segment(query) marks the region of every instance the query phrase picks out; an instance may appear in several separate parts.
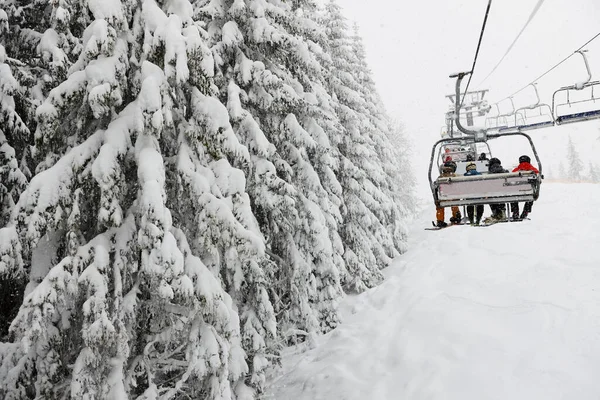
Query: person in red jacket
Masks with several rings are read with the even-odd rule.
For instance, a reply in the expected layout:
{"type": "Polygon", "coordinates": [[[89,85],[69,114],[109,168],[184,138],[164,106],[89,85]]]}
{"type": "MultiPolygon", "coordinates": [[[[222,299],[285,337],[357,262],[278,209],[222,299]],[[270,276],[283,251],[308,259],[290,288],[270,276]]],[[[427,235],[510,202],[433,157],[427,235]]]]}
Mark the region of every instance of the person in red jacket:
{"type": "MultiPolygon", "coordinates": [[[[532,201],[528,202],[525,202],[524,208],[522,213],[519,217],[519,206],[518,202],[511,203],[511,210],[513,219],[522,219],[526,218],[531,211],[533,203],[532,201]]],[[[526,171],[532,171],[539,174],[539,170],[532,165],[530,157],[526,155],[522,155],[519,159],[519,165],[511,172],[526,171]]]]}

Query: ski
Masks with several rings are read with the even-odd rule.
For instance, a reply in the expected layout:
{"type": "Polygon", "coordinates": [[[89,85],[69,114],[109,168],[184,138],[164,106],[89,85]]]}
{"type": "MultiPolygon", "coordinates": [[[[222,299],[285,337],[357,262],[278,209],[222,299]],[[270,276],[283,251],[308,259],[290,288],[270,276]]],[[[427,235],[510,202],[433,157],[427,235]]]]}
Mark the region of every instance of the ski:
{"type": "Polygon", "coordinates": [[[479,227],[485,227],[494,225],[498,223],[518,222],[521,222],[525,220],[530,220],[530,218],[525,218],[523,219],[517,219],[505,220],[495,221],[491,221],[487,223],[483,222],[479,225],[474,225],[472,226],[479,227]]]}
{"type": "Polygon", "coordinates": [[[428,230],[435,231],[447,228],[453,226],[466,225],[465,223],[453,224],[449,224],[444,227],[438,227],[436,223],[437,222],[432,221],[433,228],[425,228],[423,229],[428,230]]]}

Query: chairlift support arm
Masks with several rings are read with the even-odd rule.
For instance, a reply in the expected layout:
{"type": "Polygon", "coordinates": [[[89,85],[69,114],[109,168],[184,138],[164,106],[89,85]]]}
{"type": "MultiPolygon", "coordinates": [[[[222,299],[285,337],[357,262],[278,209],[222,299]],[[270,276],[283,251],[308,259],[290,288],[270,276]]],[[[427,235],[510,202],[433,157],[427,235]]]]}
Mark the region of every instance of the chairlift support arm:
{"type": "Polygon", "coordinates": [[[454,115],[456,127],[464,134],[470,136],[476,136],[477,134],[481,135],[481,134],[485,135],[485,131],[470,130],[463,126],[460,121],[460,99],[461,93],[460,89],[462,80],[465,76],[470,75],[472,71],[466,72],[458,72],[460,73],[450,75],[450,78],[456,78],[455,93],[455,115],[454,115]]]}
{"type": "Polygon", "coordinates": [[[581,54],[581,55],[583,58],[588,76],[587,80],[583,83],[587,83],[591,81],[592,77],[591,71],[589,65],[588,60],[585,54],[585,50],[578,50],[577,53],[581,54]]]}

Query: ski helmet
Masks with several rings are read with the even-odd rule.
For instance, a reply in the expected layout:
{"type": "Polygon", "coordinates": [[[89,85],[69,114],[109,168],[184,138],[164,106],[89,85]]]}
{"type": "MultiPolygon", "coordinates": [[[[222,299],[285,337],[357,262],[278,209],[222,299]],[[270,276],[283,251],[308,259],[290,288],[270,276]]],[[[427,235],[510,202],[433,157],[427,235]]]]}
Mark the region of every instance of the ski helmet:
{"type": "Polygon", "coordinates": [[[453,161],[448,161],[443,164],[442,169],[443,171],[454,172],[455,172],[457,167],[455,162],[453,161]]]}
{"type": "Polygon", "coordinates": [[[466,171],[470,171],[475,170],[477,169],[476,164],[471,162],[472,163],[467,164],[466,169],[466,171]]]}
{"type": "Polygon", "coordinates": [[[523,155],[519,157],[519,163],[521,163],[525,162],[530,163],[531,161],[530,157],[526,155],[523,155]]]}
{"type": "Polygon", "coordinates": [[[501,165],[501,161],[497,158],[494,157],[489,160],[488,166],[491,166],[495,164],[501,165]]]}

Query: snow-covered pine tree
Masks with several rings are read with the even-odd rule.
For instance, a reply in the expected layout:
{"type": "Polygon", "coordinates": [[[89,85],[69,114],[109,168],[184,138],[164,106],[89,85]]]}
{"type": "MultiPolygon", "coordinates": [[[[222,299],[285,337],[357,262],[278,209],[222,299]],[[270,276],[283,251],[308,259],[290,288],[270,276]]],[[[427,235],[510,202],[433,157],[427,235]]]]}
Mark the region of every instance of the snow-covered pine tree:
{"type": "MultiPolygon", "coordinates": [[[[27,162],[27,153],[31,138],[30,132],[21,115],[23,111],[21,105],[25,97],[21,86],[12,73],[13,66],[21,64],[16,60],[8,56],[5,45],[11,36],[8,13],[3,9],[6,5],[0,1],[0,260],[6,259],[8,264],[18,259],[18,248],[13,234],[4,228],[7,224],[20,195],[25,189],[31,174],[27,162]]],[[[21,302],[25,285],[25,277],[21,269],[3,268],[0,261],[0,341],[4,338],[7,333],[10,322],[15,315],[21,302]]]]}
{"type": "Polygon", "coordinates": [[[355,78],[359,85],[368,113],[368,119],[371,123],[371,127],[365,131],[370,135],[374,145],[385,175],[383,181],[379,182],[379,188],[392,200],[383,206],[385,216],[382,222],[383,226],[387,226],[391,239],[384,234],[381,240],[386,246],[386,253],[391,257],[397,256],[398,252],[403,253],[406,249],[407,228],[405,222],[409,215],[414,212],[414,188],[415,184],[409,158],[409,144],[401,125],[390,118],[385,111],[385,107],[379,95],[366,60],[366,52],[359,32],[358,23],[353,24],[352,46],[353,52],[356,56],[359,68],[354,69],[355,78]]]}
{"type": "Polygon", "coordinates": [[[340,259],[336,262],[340,270],[342,279],[346,279],[348,273],[343,256],[345,250],[341,239],[340,232],[342,221],[341,210],[343,206],[343,190],[338,179],[341,159],[340,146],[342,139],[343,128],[336,110],[337,103],[329,89],[330,76],[333,65],[331,56],[325,49],[328,31],[324,25],[323,9],[312,1],[302,1],[303,9],[301,15],[305,17],[298,30],[308,43],[310,51],[316,58],[320,66],[319,70],[312,73],[312,80],[309,84],[315,97],[308,104],[308,111],[313,120],[307,123],[309,132],[316,130],[312,135],[318,143],[323,143],[320,162],[314,163],[325,189],[329,194],[332,203],[336,208],[329,213],[335,217],[335,224],[332,223],[330,229],[336,253],[335,257],[340,259]]]}
{"type": "MultiPolygon", "coordinates": [[[[237,140],[230,125],[226,108],[214,97],[213,60],[205,44],[206,32],[192,19],[193,7],[188,1],[164,2],[145,0],[140,4],[130,1],[71,3],[60,1],[49,5],[50,25],[60,26],[64,40],[76,40],[74,63],[68,62],[65,78],[38,109],[35,153],[42,165],[17,205],[9,226],[0,233],[2,248],[0,271],[21,272],[29,279],[23,304],[11,327],[12,342],[0,346],[0,397],[8,399],[33,398],[170,398],[184,394],[192,398],[253,398],[252,386],[263,380],[268,342],[276,335],[274,313],[266,292],[264,244],[251,212],[243,173],[231,164],[249,162],[248,151],[237,140]],[[248,343],[249,353],[244,353],[241,342],[248,343]]],[[[59,53],[56,39],[46,44],[50,54],[59,53]]]]}
{"type": "MultiPolygon", "coordinates": [[[[341,128],[340,122],[335,112],[334,102],[326,87],[329,76],[330,57],[325,52],[320,44],[326,40],[326,29],[322,26],[319,6],[315,0],[295,0],[291,5],[293,18],[286,19],[283,25],[291,34],[301,37],[306,43],[309,55],[304,48],[299,48],[298,57],[302,59],[312,58],[304,63],[290,63],[292,75],[300,81],[304,90],[304,101],[297,114],[306,130],[315,142],[315,146],[308,149],[307,154],[320,181],[322,188],[313,187],[318,196],[313,196],[314,202],[321,208],[328,228],[332,249],[315,255],[316,275],[318,295],[316,306],[319,311],[321,325],[324,331],[336,326],[338,321],[337,308],[338,299],[342,293],[341,283],[346,277],[348,273],[343,255],[344,247],[340,234],[342,198],[342,188],[337,176],[340,157],[339,147],[341,128]]],[[[325,241],[319,241],[319,246],[324,244],[330,245],[325,241]]]]}
{"type": "Polygon", "coordinates": [[[589,180],[593,183],[600,183],[600,175],[597,168],[595,164],[590,161],[589,165],[588,174],[589,180]]]}
{"type": "Polygon", "coordinates": [[[567,180],[568,178],[565,166],[563,161],[561,161],[559,162],[558,171],[558,177],[556,177],[560,180],[567,180]]]}
{"type": "Polygon", "coordinates": [[[583,162],[582,162],[578,152],[575,147],[574,143],[572,141],[571,136],[569,136],[567,147],[567,176],[570,181],[575,182],[580,182],[582,177],[583,169],[583,162]]]}
{"type": "Polygon", "coordinates": [[[18,2],[7,0],[0,0],[0,54],[2,69],[2,102],[3,138],[0,143],[6,143],[14,150],[3,152],[3,160],[11,163],[10,174],[0,181],[12,186],[17,180],[19,189],[13,188],[10,192],[10,196],[3,197],[0,221],[0,227],[5,224],[19,193],[24,187],[24,177],[29,179],[36,164],[30,155],[30,146],[34,144],[32,133],[36,126],[36,109],[42,103],[49,91],[65,79],[70,62],[69,58],[79,51],[79,41],[71,34],[71,30],[81,31],[84,20],[72,21],[69,16],[78,6],[61,2],[54,7],[49,2],[18,2]],[[7,202],[12,199],[12,205],[7,202]]]}
{"type": "Polygon", "coordinates": [[[353,41],[347,31],[347,25],[340,8],[335,1],[330,1],[326,6],[326,13],[324,23],[327,29],[327,40],[322,44],[332,60],[328,83],[328,87],[336,103],[336,111],[342,127],[342,141],[339,146],[341,159],[338,176],[343,188],[343,220],[341,234],[345,247],[345,258],[350,277],[345,283],[348,290],[361,291],[378,283],[382,278],[380,269],[389,264],[391,258],[403,250],[403,230],[390,229],[397,232],[397,240],[395,244],[389,229],[389,224],[399,220],[400,213],[394,218],[392,191],[394,183],[392,178],[395,167],[386,172],[382,160],[384,156],[390,159],[390,142],[385,133],[388,128],[384,112],[373,88],[366,87],[370,81],[369,72],[360,69],[361,62],[353,48],[353,41]]]}
{"type": "MultiPolygon", "coordinates": [[[[378,93],[375,87],[375,83],[372,77],[372,72],[366,60],[366,51],[361,37],[358,23],[355,20],[352,25],[352,30],[349,35],[351,49],[355,56],[356,63],[353,67],[354,76],[355,80],[359,85],[360,90],[363,95],[367,97],[368,101],[367,106],[378,106],[381,101],[378,93]]],[[[374,111],[378,114],[383,110],[372,109],[368,111],[374,111]]],[[[328,7],[335,7],[335,2],[328,7]]]]}
{"type": "Polygon", "coordinates": [[[216,79],[229,109],[233,125],[238,137],[250,150],[252,161],[248,167],[248,188],[257,218],[266,237],[268,249],[279,265],[275,275],[272,296],[279,314],[283,339],[292,342],[302,339],[320,329],[327,330],[337,324],[337,302],[341,294],[338,268],[335,255],[341,252],[340,241],[332,242],[328,227],[337,228],[335,199],[324,189],[317,171],[324,171],[330,179],[334,179],[326,156],[328,144],[312,111],[317,105],[316,94],[312,93],[311,83],[318,82],[319,64],[315,61],[302,37],[291,34],[292,26],[299,30],[304,24],[301,9],[295,9],[299,4],[272,3],[260,0],[245,2],[215,0],[205,3],[201,13],[209,22],[213,51],[220,68],[220,74],[216,79]]]}
{"type": "Polygon", "coordinates": [[[9,34],[8,16],[0,7],[0,133],[0,227],[4,227],[8,221],[11,212],[22,191],[25,189],[30,173],[23,161],[30,135],[29,130],[19,113],[15,98],[20,88],[19,84],[13,75],[8,56],[4,45],[5,39],[9,34]]]}

